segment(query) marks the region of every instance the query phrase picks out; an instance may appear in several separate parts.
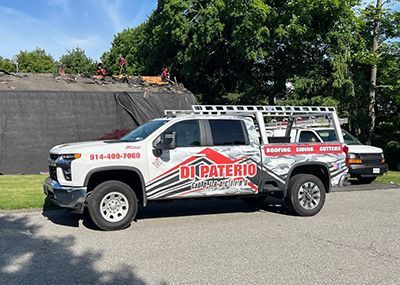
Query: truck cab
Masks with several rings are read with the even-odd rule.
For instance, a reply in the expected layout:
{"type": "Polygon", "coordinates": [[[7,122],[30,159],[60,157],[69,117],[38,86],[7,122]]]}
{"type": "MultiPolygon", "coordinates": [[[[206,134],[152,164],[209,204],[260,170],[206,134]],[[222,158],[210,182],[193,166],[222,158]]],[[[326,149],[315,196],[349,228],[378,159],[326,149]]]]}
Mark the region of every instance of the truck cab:
{"type": "Polygon", "coordinates": [[[139,206],[146,206],[149,201],[178,199],[220,197],[241,197],[248,201],[259,202],[272,195],[285,199],[296,215],[311,216],[320,212],[325,200],[325,193],[329,192],[332,185],[341,184],[347,175],[346,157],[341,128],[335,129],[337,136],[343,140],[335,143],[320,143],[314,145],[281,141],[268,137],[265,131],[265,122],[271,116],[289,117],[297,114],[320,113],[331,116],[337,122],[337,116],[333,107],[318,107],[318,112],[309,107],[252,106],[205,106],[197,105],[191,110],[167,111],[165,117],[149,121],[118,140],[63,144],[50,149],[49,166],[50,177],[44,183],[44,193],[59,205],[81,213],[86,206],[94,224],[105,230],[116,230],[128,226],[136,215],[139,206]]]}

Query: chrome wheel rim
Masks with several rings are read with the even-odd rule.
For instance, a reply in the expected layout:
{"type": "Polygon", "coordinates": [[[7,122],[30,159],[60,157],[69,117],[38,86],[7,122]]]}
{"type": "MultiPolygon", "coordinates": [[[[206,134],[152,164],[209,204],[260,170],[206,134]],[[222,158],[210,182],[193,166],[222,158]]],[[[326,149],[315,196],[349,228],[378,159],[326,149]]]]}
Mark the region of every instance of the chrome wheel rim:
{"type": "Polygon", "coordinates": [[[120,221],[124,219],[128,213],[129,207],[129,203],[125,195],[119,192],[111,192],[106,195],[102,198],[100,205],[100,211],[102,216],[106,221],[115,223],[120,221]]]}
{"type": "Polygon", "coordinates": [[[317,184],[316,184],[312,182],[307,182],[303,184],[300,187],[298,194],[298,199],[301,207],[306,210],[312,210],[316,208],[319,204],[321,199],[321,191],[317,184]]]}

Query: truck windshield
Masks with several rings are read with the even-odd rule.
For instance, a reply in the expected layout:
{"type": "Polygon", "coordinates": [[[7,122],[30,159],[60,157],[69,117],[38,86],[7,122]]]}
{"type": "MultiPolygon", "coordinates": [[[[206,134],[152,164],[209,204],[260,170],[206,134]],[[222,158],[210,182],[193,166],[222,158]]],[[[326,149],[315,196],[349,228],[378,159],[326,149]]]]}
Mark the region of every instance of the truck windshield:
{"type": "Polygon", "coordinates": [[[121,141],[125,141],[132,142],[140,141],[146,138],[156,130],[167,122],[167,120],[154,120],[146,123],[140,126],[120,139],[121,141]]]}
{"type": "Polygon", "coordinates": [[[341,130],[343,131],[343,135],[345,143],[349,145],[361,145],[362,143],[360,141],[347,131],[345,130],[341,130]]]}
{"type": "MultiPolygon", "coordinates": [[[[330,142],[337,141],[337,139],[335,131],[332,129],[327,129],[323,130],[317,130],[317,132],[323,140],[325,142],[330,142]]],[[[347,131],[346,130],[342,130],[344,140],[347,145],[359,145],[362,143],[359,141],[352,135],[347,131]]]]}

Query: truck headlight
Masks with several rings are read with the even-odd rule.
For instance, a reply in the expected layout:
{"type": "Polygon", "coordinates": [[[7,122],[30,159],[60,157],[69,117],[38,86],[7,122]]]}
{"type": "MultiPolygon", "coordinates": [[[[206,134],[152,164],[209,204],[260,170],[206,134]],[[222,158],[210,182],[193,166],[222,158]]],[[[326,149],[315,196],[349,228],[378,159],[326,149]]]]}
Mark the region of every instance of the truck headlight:
{"type": "Polygon", "coordinates": [[[73,154],[63,154],[61,155],[62,159],[67,160],[72,160],[77,159],[81,157],[81,154],[80,153],[77,153],[73,154]]]}
{"type": "Polygon", "coordinates": [[[385,158],[383,153],[381,153],[381,164],[384,164],[385,162],[385,158]]]}
{"type": "Polygon", "coordinates": [[[351,153],[349,153],[348,156],[348,163],[351,164],[362,164],[362,160],[359,154],[351,153]]]}

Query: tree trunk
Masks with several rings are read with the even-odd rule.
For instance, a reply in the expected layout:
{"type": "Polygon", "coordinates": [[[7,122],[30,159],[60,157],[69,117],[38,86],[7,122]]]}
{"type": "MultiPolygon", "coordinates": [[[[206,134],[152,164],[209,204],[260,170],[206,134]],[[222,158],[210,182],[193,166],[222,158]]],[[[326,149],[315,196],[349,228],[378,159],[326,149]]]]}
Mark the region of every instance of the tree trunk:
{"type": "MultiPolygon", "coordinates": [[[[375,127],[376,113],[375,115],[376,91],[377,69],[377,63],[375,61],[371,68],[370,82],[369,101],[369,116],[371,120],[368,137],[368,143],[371,143],[371,138],[374,133],[375,127]]],[[[373,36],[372,51],[375,56],[377,55],[377,51],[379,46],[379,39],[380,25],[382,10],[382,0],[377,0],[375,9],[375,13],[373,31],[373,36]]]]}

